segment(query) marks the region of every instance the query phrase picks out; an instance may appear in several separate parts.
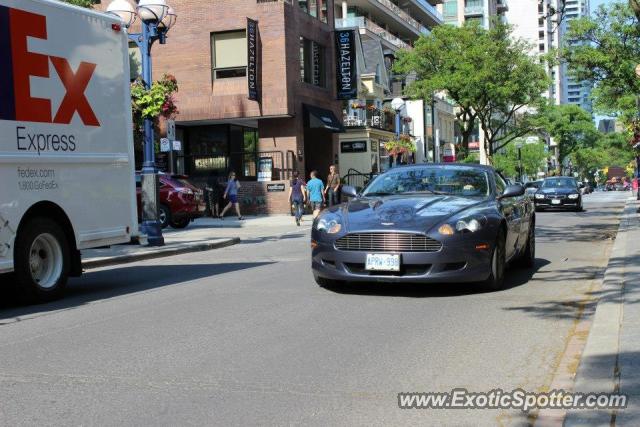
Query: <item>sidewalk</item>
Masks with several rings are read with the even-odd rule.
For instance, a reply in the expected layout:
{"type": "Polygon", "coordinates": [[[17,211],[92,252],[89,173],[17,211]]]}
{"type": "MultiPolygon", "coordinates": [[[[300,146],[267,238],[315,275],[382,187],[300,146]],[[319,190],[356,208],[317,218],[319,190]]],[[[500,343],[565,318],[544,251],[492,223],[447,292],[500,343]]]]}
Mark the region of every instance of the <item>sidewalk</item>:
{"type": "Polygon", "coordinates": [[[628,395],[628,405],[626,409],[615,412],[610,410],[581,410],[569,411],[563,424],[567,426],[600,425],[604,426],[617,425],[640,425],[640,216],[638,210],[640,202],[629,198],[622,216],[619,229],[606,272],[588,339],[580,361],[575,381],[574,392],[583,393],[619,393],[628,395]]]}
{"type": "Polygon", "coordinates": [[[196,220],[183,230],[176,230],[169,228],[163,230],[165,245],[161,247],[152,247],[134,244],[117,245],[107,248],[86,250],[82,251],[83,268],[88,269],[133,262],[148,259],[165,257],[185,253],[202,251],[215,249],[237,244],[242,241],[253,242],[281,238],[282,235],[294,233],[307,233],[312,223],[311,215],[304,217],[302,226],[297,227],[294,222],[293,217],[286,215],[247,217],[242,221],[230,216],[222,220],[210,218],[201,218],[196,220]]]}

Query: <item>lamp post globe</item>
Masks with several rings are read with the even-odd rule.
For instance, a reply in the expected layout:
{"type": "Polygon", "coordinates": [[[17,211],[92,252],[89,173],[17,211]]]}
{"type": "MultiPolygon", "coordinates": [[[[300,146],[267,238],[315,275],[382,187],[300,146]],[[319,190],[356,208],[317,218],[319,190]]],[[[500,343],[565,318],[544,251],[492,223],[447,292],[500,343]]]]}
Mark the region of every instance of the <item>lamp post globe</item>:
{"type": "Polygon", "coordinates": [[[109,13],[118,16],[122,20],[125,27],[128,28],[133,24],[136,18],[136,12],[132,4],[127,0],[113,0],[109,5],[106,10],[108,14],[109,13]]]}
{"type": "Polygon", "coordinates": [[[172,28],[175,23],[177,19],[177,15],[175,11],[172,7],[169,7],[163,19],[158,25],[159,28],[164,29],[168,31],[172,28]]]}
{"type": "Polygon", "coordinates": [[[162,22],[165,17],[169,8],[165,0],[140,0],[137,7],[137,13],[141,20],[147,23],[152,23],[158,24],[162,22]]]}
{"type": "Polygon", "coordinates": [[[391,102],[391,105],[394,110],[397,111],[401,110],[404,106],[405,105],[405,101],[401,98],[397,97],[398,98],[394,98],[391,102]]]}

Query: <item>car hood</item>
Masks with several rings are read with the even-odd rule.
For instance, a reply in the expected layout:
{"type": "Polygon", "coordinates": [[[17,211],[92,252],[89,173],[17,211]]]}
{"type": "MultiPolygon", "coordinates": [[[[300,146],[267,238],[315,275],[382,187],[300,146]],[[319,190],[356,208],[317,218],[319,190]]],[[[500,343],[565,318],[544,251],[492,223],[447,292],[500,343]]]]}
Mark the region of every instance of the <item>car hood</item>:
{"type": "Polygon", "coordinates": [[[556,188],[547,188],[541,189],[536,193],[545,194],[550,194],[565,195],[578,193],[578,190],[574,188],[568,187],[558,187],[556,188]]]}
{"type": "Polygon", "coordinates": [[[375,197],[369,198],[365,197],[352,200],[341,206],[342,214],[346,219],[347,232],[365,230],[377,230],[381,229],[400,230],[426,231],[450,217],[475,206],[486,203],[486,199],[480,199],[435,195],[423,195],[415,197],[397,196],[375,197]]]}

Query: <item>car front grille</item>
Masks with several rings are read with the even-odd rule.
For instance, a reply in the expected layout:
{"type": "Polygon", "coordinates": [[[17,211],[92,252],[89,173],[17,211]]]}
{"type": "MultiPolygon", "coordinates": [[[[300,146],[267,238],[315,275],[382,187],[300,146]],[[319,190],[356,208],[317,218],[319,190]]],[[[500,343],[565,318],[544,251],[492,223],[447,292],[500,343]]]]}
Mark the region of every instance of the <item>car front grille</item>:
{"type": "Polygon", "coordinates": [[[395,233],[381,232],[383,233],[351,233],[336,240],[335,245],[336,249],[340,250],[351,251],[393,252],[437,252],[442,248],[442,244],[438,241],[427,236],[419,234],[395,233]]]}

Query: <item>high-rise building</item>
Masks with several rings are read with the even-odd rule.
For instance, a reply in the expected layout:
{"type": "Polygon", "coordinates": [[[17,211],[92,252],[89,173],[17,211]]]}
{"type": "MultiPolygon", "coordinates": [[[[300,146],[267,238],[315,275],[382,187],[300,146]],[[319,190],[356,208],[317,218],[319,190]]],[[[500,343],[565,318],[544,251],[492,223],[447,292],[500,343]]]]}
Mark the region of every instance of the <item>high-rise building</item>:
{"type": "Polygon", "coordinates": [[[508,10],[507,0],[443,0],[443,4],[439,7],[443,14],[444,19],[446,23],[460,25],[466,22],[478,21],[484,28],[489,28],[494,19],[504,20],[504,13],[508,10]]]}
{"type": "MultiPolygon", "coordinates": [[[[514,38],[521,39],[530,44],[532,56],[538,57],[548,53],[559,47],[564,28],[557,13],[560,8],[559,2],[564,0],[509,0],[509,9],[506,13],[506,22],[512,26],[514,38]]],[[[551,84],[545,96],[550,99],[557,105],[561,104],[564,85],[564,77],[565,69],[559,65],[547,66],[547,72],[551,80],[551,84]]]]}
{"type": "MultiPolygon", "coordinates": [[[[592,112],[591,92],[592,88],[591,82],[585,81],[577,81],[572,77],[570,72],[567,68],[567,64],[563,64],[562,104],[572,104],[580,106],[587,111],[592,112]]],[[[590,5],[589,0],[565,0],[563,27],[564,31],[569,26],[571,21],[577,19],[590,15],[590,5]]],[[[565,43],[583,43],[580,41],[565,40],[565,43]]]]}

